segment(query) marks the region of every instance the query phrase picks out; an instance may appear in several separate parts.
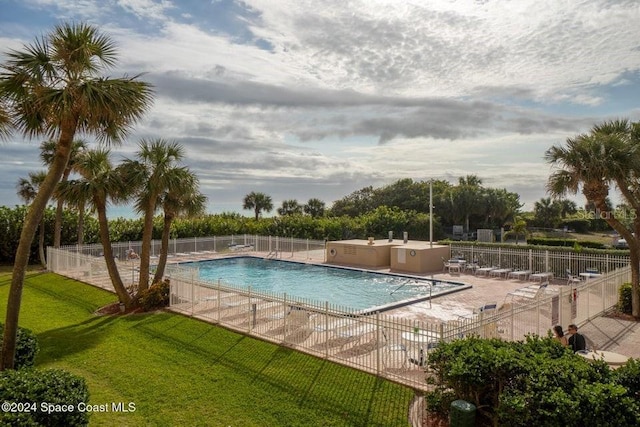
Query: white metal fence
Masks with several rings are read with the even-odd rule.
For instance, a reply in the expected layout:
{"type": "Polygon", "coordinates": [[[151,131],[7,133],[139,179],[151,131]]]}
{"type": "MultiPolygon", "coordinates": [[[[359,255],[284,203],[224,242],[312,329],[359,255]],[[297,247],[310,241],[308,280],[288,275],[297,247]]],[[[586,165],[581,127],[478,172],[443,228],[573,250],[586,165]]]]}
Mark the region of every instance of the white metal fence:
{"type": "Polygon", "coordinates": [[[451,256],[460,256],[469,261],[474,261],[482,267],[486,266],[505,267],[524,270],[530,270],[534,273],[551,272],[557,278],[567,278],[568,274],[576,275],[580,272],[595,271],[602,273],[608,273],[628,265],[630,260],[628,255],[593,254],[586,254],[563,251],[537,250],[514,247],[510,248],[453,244],[451,246],[451,256]]]}
{"type": "MultiPolygon", "coordinates": [[[[167,272],[171,282],[170,305],[172,310],[321,357],[421,389],[427,389],[424,363],[429,353],[438,343],[474,334],[484,337],[497,337],[508,340],[520,340],[527,334],[546,335],[553,325],[575,323],[579,325],[613,307],[617,302],[619,285],[630,280],[630,267],[614,266],[624,261],[605,257],[606,265],[602,259],[565,253],[567,259],[579,266],[599,266],[604,275],[570,286],[559,286],[532,300],[514,297],[497,310],[473,315],[453,321],[427,322],[396,317],[385,313],[363,314],[346,307],[269,292],[257,292],[236,284],[200,281],[197,268],[169,265],[167,272]]],[[[243,237],[227,236],[188,242],[186,238],[175,242],[175,255],[216,251],[208,256],[227,255],[237,250],[257,251],[263,256],[284,256],[322,261],[324,242],[270,238],[257,236],[243,237]]],[[[68,250],[48,248],[49,270],[108,289],[113,290],[102,258],[88,255],[96,250],[72,247],[68,250]]],[[[561,273],[564,267],[561,254],[539,254],[526,250],[525,255],[495,250],[477,254],[491,260],[494,255],[501,266],[523,267],[522,260],[542,259],[561,273]]],[[[137,280],[136,261],[117,261],[123,280],[131,277],[132,285],[137,280]]],[[[134,247],[140,242],[122,244],[118,249],[134,247]]],[[[462,252],[454,246],[451,253],[462,252]]]]}

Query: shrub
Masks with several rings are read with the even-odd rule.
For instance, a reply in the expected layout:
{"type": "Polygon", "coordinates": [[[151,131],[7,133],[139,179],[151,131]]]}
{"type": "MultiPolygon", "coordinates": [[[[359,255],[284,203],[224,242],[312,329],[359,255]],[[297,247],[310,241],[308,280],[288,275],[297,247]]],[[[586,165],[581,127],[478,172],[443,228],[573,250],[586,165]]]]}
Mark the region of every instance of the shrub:
{"type": "Polygon", "coordinates": [[[632,312],[632,283],[624,283],[619,289],[618,308],[622,313],[631,314],[632,312]]]}
{"type": "MultiPolygon", "coordinates": [[[[16,349],[14,363],[14,368],[19,369],[33,366],[35,358],[39,350],[39,344],[36,335],[30,330],[19,326],[17,334],[16,349]]],[[[4,328],[3,324],[0,324],[0,346],[1,348],[4,332],[4,328]]]]}
{"type": "Polygon", "coordinates": [[[168,306],[169,304],[170,283],[169,279],[166,279],[161,282],[155,283],[146,290],[142,291],[139,297],[139,304],[145,311],[149,311],[168,306]]]}
{"type": "Polygon", "coordinates": [[[629,392],[631,396],[640,401],[640,359],[629,359],[627,363],[614,371],[613,379],[616,383],[625,387],[629,392]]]}
{"type": "Polygon", "coordinates": [[[436,389],[427,393],[427,401],[433,411],[445,411],[444,403],[453,399],[467,400],[475,405],[480,418],[479,422],[495,425],[524,426],[546,426],[569,425],[573,426],[632,425],[640,416],[640,403],[636,398],[634,387],[637,387],[637,366],[631,366],[620,374],[616,374],[602,361],[590,362],[575,354],[549,337],[528,336],[525,341],[509,342],[493,339],[488,340],[473,337],[440,344],[430,355],[428,363],[435,380],[436,389]]]}
{"type": "Polygon", "coordinates": [[[84,379],[65,371],[56,369],[44,370],[24,369],[20,370],[7,370],[0,373],[0,401],[5,402],[26,404],[30,412],[20,411],[15,412],[3,410],[0,414],[0,424],[5,425],[38,426],[84,426],[88,424],[88,413],[79,410],[78,404],[88,402],[89,398],[88,388],[84,379]],[[59,408],[47,411],[46,405],[72,405],[74,408],[68,407],[69,411],[64,411],[59,408]]]}

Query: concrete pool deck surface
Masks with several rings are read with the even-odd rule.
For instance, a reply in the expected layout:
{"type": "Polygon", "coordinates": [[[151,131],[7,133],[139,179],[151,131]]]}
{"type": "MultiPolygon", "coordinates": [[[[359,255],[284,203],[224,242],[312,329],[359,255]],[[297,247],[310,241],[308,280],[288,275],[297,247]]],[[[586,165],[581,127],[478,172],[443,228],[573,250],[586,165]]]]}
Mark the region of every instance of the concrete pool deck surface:
{"type": "MultiPolygon", "coordinates": [[[[434,298],[430,301],[422,301],[387,311],[384,313],[397,317],[428,322],[444,322],[457,319],[470,314],[476,309],[489,302],[497,302],[499,308],[504,302],[509,302],[508,293],[538,282],[527,280],[509,279],[474,275],[469,273],[458,273],[454,274],[438,272],[430,274],[419,275],[413,274],[407,274],[416,277],[469,284],[471,288],[434,298]]],[[[580,331],[592,340],[597,349],[611,351],[635,358],[640,358],[640,322],[601,316],[589,321],[580,327],[580,331]]],[[[316,253],[315,256],[299,257],[293,256],[283,259],[286,260],[323,265],[316,253]]],[[[566,285],[566,280],[556,279],[551,281],[548,287],[550,291],[556,290],[566,285]]],[[[262,257],[266,254],[253,252],[249,254],[227,254],[234,256],[255,256],[262,257]]],[[[396,271],[392,272],[388,269],[371,269],[372,272],[402,274],[396,271]]],[[[185,262],[183,258],[178,262],[185,262]]],[[[566,329],[568,325],[561,325],[566,329]]]]}
{"type": "MultiPolygon", "coordinates": [[[[436,279],[461,282],[471,284],[473,288],[439,297],[434,298],[432,302],[427,301],[388,311],[387,314],[409,319],[414,319],[432,322],[454,320],[460,316],[470,314],[474,308],[478,308],[488,302],[498,302],[498,307],[505,302],[509,302],[508,293],[515,290],[529,285],[535,282],[512,279],[499,279],[469,274],[453,274],[444,273],[432,275],[436,279]]],[[[579,332],[590,338],[598,350],[606,350],[625,355],[629,357],[640,358],[640,322],[613,317],[600,316],[587,322],[579,328],[579,332]]],[[[550,291],[566,285],[565,280],[554,280],[549,286],[550,291]]],[[[561,325],[566,329],[568,325],[561,325]]]]}

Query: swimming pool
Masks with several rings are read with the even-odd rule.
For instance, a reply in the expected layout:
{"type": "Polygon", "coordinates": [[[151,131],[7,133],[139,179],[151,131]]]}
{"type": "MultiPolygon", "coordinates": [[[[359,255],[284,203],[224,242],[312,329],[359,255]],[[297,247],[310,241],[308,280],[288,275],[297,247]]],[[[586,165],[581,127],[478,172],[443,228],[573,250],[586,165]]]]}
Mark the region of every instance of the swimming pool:
{"type": "Polygon", "coordinates": [[[222,283],[245,287],[249,287],[256,292],[264,291],[322,302],[326,301],[333,305],[338,305],[365,312],[381,311],[419,301],[435,296],[466,289],[471,286],[460,283],[429,280],[408,276],[386,274],[329,266],[313,265],[289,261],[271,260],[254,257],[233,257],[221,259],[186,263],[180,265],[198,268],[200,280],[216,283],[219,279],[222,283]]]}

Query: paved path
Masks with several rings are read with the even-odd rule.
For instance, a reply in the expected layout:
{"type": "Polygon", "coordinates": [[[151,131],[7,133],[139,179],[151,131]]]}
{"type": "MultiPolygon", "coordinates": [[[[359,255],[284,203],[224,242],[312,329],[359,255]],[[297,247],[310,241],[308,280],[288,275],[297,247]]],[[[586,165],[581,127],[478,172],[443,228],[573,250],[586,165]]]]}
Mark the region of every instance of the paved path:
{"type": "Polygon", "coordinates": [[[631,321],[608,317],[601,316],[593,319],[580,327],[578,331],[591,339],[594,343],[596,349],[611,351],[635,358],[640,358],[640,322],[631,321]]]}

